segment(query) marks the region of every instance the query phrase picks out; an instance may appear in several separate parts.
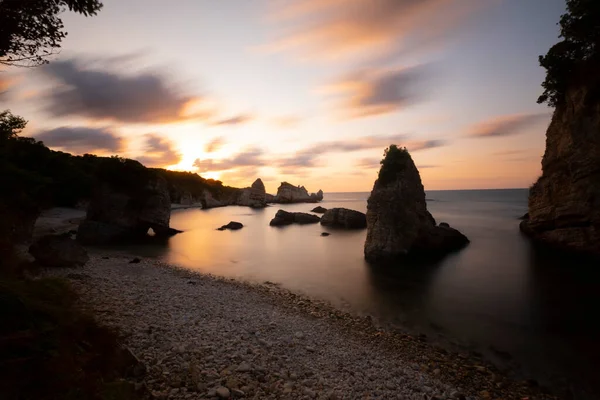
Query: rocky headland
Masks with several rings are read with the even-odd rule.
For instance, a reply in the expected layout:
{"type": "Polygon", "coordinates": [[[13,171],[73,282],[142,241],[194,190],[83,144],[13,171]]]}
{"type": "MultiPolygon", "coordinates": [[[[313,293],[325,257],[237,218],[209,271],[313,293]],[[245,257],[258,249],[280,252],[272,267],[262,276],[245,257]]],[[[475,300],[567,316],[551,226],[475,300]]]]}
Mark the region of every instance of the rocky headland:
{"type": "Polygon", "coordinates": [[[436,258],[465,247],[469,242],[468,238],[457,230],[445,225],[439,227],[427,208],[424,189],[419,172],[407,150],[392,145],[387,149],[379,174],[367,203],[367,236],[364,249],[365,258],[372,262],[383,262],[406,258],[436,258]]]}
{"type": "Polygon", "coordinates": [[[282,182],[278,188],[277,193],[273,199],[273,203],[287,204],[296,203],[315,203],[323,200],[323,192],[321,189],[316,193],[308,193],[307,189],[303,186],[296,186],[286,182],[282,182]]]}
{"type": "Polygon", "coordinates": [[[573,84],[565,94],[565,101],[557,106],[546,134],[546,149],[542,161],[542,176],[530,187],[528,217],[521,222],[520,227],[523,232],[538,242],[555,247],[600,256],[600,99],[598,92],[600,81],[597,76],[592,80],[587,80],[585,84],[573,84]]]}

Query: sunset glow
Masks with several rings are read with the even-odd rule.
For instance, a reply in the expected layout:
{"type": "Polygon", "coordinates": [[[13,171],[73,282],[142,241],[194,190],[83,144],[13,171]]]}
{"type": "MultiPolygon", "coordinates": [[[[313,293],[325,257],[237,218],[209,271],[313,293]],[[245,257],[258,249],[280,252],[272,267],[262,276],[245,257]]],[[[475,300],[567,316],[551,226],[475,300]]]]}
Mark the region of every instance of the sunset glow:
{"type": "Polygon", "coordinates": [[[419,2],[394,0],[204,1],[182,0],[175,5],[156,0],[107,0],[99,16],[87,19],[71,12],[63,15],[68,36],[61,52],[46,66],[35,69],[8,69],[0,74],[0,109],[7,108],[31,121],[25,133],[44,141],[49,147],[78,154],[90,153],[131,157],[149,166],[191,171],[233,186],[247,186],[260,176],[271,193],[285,180],[306,186],[310,191],[367,191],[371,188],[384,148],[393,142],[410,150],[427,189],[450,189],[528,187],[540,173],[540,161],[544,147],[544,133],[550,119],[549,108],[535,104],[544,75],[536,60],[558,37],[557,21],[564,8],[563,0],[498,0],[485,2],[466,0],[424,0],[419,2]]]}

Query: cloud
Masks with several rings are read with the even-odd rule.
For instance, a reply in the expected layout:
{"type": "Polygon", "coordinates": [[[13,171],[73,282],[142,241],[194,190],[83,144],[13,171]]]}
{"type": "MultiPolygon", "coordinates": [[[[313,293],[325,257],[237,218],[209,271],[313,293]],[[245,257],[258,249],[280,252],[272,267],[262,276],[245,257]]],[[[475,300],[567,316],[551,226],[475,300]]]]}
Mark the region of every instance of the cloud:
{"type": "Polygon", "coordinates": [[[16,85],[19,80],[19,78],[12,75],[6,75],[0,71],[0,101],[4,100],[8,100],[10,97],[10,89],[16,85]]]}
{"type": "Polygon", "coordinates": [[[216,137],[209,142],[205,145],[205,152],[210,153],[218,151],[225,143],[224,139],[220,137],[216,137]]]}
{"type": "Polygon", "coordinates": [[[330,59],[359,54],[383,54],[410,46],[421,46],[429,42],[434,42],[448,37],[449,31],[456,27],[463,17],[472,11],[477,2],[470,0],[299,0],[292,2],[279,2],[280,6],[273,11],[270,20],[280,24],[285,31],[281,33],[280,38],[263,49],[271,51],[298,50],[309,58],[330,59]]]}
{"type": "Polygon", "coordinates": [[[145,134],[144,155],[136,159],[147,167],[164,167],[177,164],[181,161],[182,156],[174,147],[174,143],[168,139],[155,134],[145,134]]]}
{"type": "Polygon", "coordinates": [[[71,127],[66,126],[44,131],[34,136],[41,141],[42,141],[48,146],[79,154],[90,153],[110,153],[114,154],[123,150],[125,144],[125,140],[107,129],[103,128],[71,127]]]}
{"type": "Polygon", "coordinates": [[[478,123],[474,125],[468,130],[466,137],[479,138],[502,137],[522,133],[525,129],[550,119],[550,114],[546,113],[535,113],[533,114],[520,114],[496,117],[489,120],[478,123]]]}
{"type": "Polygon", "coordinates": [[[39,70],[59,83],[47,96],[47,111],[55,117],[78,116],[98,120],[105,120],[129,123],[166,123],[194,117],[203,118],[208,117],[198,110],[195,115],[188,115],[189,107],[203,100],[189,96],[168,83],[165,77],[157,73],[147,72],[131,75],[82,64],[82,60],[71,59],[63,61],[55,61],[39,70]]]}
{"type": "Polygon", "coordinates": [[[321,164],[318,159],[322,155],[330,153],[349,152],[377,149],[382,150],[391,144],[395,144],[405,147],[412,152],[445,146],[448,142],[441,140],[410,140],[408,135],[401,134],[390,136],[370,136],[349,140],[345,140],[317,143],[290,156],[269,161],[270,164],[281,168],[302,167],[307,168],[320,166],[321,164]]]}
{"type": "Polygon", "coordinates": [[[279,128],[285,129],[286,128],[292,128],[297,126],[302,122],[302,118],[298,116],[292,115],[289,115],[285,116],[275,117],[271,119],[271,123],[275,126],[279,128]]]}
{"type": "Polygon", "coordinates": [[[265,165],[266,162],[263,158],[264,152],[260,148],[254,147],[249,147],[242,152],[228,159],[217,160],[211,159],[196,159],[193,165],[200,173],[212,171],[224,171],[246,167],[259,167],[265,165]]]}
{"type": "Polygon", "coordinates": [[[421,100],[424,90],[423,84],[427,73],[427,67],[422,65],[414,67],[396,70],[380,71],[361,71],[345,77],[321,89],[321,93],[335,97],[335,106],[340,111],[342,118],[357,118],[396,112],[421,100]]]}
{"type": "Polygon", "coordinates": [[[218,120],[211,123],[211,124],[216,126],[225,125],[239,125],[247,123],[255,119],[255,116],[254,116],[250,114],[240,114],[229,118],[218,120]]]}

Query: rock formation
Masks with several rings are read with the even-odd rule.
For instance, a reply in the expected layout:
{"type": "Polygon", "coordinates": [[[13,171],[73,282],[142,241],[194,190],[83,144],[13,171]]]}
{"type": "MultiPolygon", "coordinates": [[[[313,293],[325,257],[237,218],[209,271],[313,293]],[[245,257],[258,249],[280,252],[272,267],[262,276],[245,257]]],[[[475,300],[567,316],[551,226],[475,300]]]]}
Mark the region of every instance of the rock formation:
{"type": "Polygon", "coordinates": [[[320,189],[318,193],[309,194],[307,190],[304,186],[295,186],[287,182],[282,182],[278,189],[277,194],[273,202],[278,203],[284,204],[295,203],[315,203],[323,199],[323,193],[320,189]]]}
{"type": "Polygon", "coordinates": [[[344,208],[334,208],[326,211],[321,219],[321,225],[337,228],[348,229],[362,229],[367,227],[366,216],[364,213],[357,211],[344,208]]]}
{"type": "Polygon", "coordinates": [[[386,150],[386,155],[368,201],[367,212],[367,237],[364,250],[365,258],[369,261],[378,262],[410,257],[418,258],[429,257],[438,257],[463,247],[469,242],[465,236],[453,228],[436,226],[435,220],[427,209],[424,190],[419,173],[409,153],[404,149],[398,149],[395,145],[386,150]]]}
{"type": "Polygon", "coordinates": [[[117,186],[110,183],[101,183],[93,195],[87,210],[86,219],[80,224],[77,235],[77,240],[85,244],[103,244],[145,236],[151,227],[157,237],[164,237],[180,232],[169,227],[171,207],[169,193],[165,179],[156,174],[148,173],[143,177],[144,181],[136,182],[137,187],[117,186]]]}
{"type": "Polygon", "coordinates": [[[319,206],[318,206],[311,210],[311,212],[323,214],[323,213],[327,212],[327,209],[323,207],[319,206]]]}
{"type": "Polygon", "coordinates": [[[60,235],[47,235],[40,238],[33,243],[29,249],[30,254],[35,258],[36,262],[45,267],[81,267],[85,265],[89,259],[87,251],[67,234],[60,235]]]}
{"type": "Polygon", "coordinates": [[[321,219],[319,217],[312,214],[297,212],[292,213],[282,210],[278,210],[274,218],[270,222],[270,226],[281,226],[293,224],[293,223],[304,224],[318,223],[321,219]]]}
{"type": "Polygon", "coordinates": [[[217,229],[217,230],[222,231],[229,229],[230,230],[238,230],[243,228],[243,224],[239,222],[234,221],[230,221],[228,224],[224,225],[217,229]]]}
{"type": "Polygon", "coordinates": [[[245,206],[255,208],[262,208],[266,207],[266,194],[265,187],[261,179],[259,178],[252,184],[253,185],[249,188],[242,189],[238,199],[235,202],[236,205],[245,206]]]}
{"type": "Polygon", "coordinates": [[[593,85],[589,82],[585,85],[571,87],[566,94],[565,103],[557,106],[546,134],[546,149],[542,161],[542,175],[530,189],[528,218],[521,222],[521,230],[537,241],[557,247],[591,254],[600,255],[600,98],[598,94],[600,83],[593,85]]]}

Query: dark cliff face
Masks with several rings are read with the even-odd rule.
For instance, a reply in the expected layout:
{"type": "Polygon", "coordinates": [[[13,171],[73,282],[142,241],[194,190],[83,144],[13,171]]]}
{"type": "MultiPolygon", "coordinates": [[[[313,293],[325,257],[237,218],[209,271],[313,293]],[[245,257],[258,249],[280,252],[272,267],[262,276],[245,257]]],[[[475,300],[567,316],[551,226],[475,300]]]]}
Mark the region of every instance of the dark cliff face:
{"type": "Polygon", "coordinates": [[[522,231],[539,241],[556,247],[600,255],[600,107],[599,84],[591,85],[572,87],[567,93],[565,102],[557,107],[546,135],[546,149],[542,162],[543,174],[531,188],[529,198],[529,219],[522,222],[521,227],[522,231]]]}

